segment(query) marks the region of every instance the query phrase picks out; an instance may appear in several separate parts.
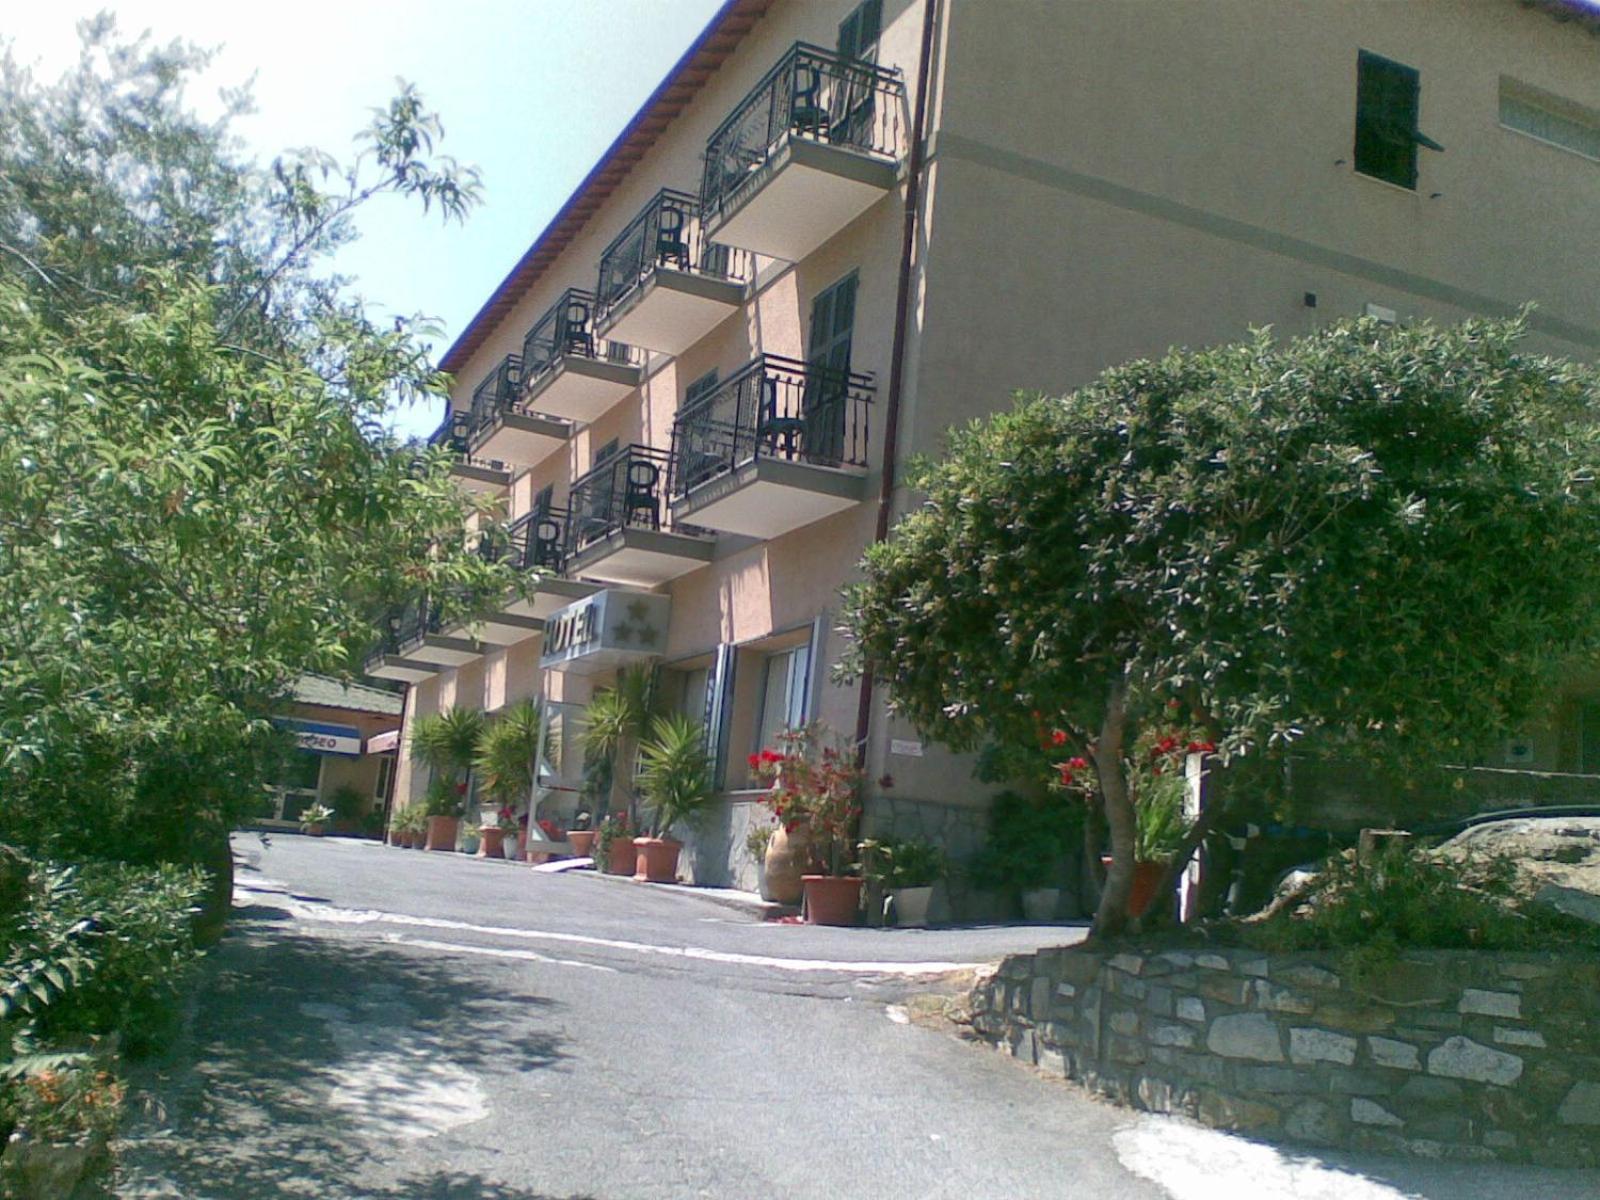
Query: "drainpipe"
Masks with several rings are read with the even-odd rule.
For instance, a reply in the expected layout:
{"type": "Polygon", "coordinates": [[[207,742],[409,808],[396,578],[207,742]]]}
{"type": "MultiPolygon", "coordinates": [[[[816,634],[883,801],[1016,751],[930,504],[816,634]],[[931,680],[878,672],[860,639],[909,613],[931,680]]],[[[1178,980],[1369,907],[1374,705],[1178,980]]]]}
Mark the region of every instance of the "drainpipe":
{"type": "MultiPolygon", "coordinates": [[[[924,0],[924,17],[917,77],[917,100],[911,133],[907,184],[903,215],[902,249],[898,279],[891,362],[885,413],[880,492],[874,542],[884,542],[888,535],[896,480],[895,468],[907,338],[912,270],[924,164],[924,137],[926,116],[930,103],[931,60],[940,0],[924,0]]],[[[873,674],[867,669],[861,679],[855,735],[858,767],[865,764],[870,726],[873,674]]]]}

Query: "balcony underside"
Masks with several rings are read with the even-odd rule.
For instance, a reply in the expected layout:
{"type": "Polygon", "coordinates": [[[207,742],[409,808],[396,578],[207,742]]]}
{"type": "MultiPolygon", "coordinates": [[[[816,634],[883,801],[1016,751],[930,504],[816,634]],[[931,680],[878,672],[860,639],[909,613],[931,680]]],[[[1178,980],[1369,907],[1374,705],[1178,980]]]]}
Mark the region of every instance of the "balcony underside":
{"type": "Polygon", "coordinates": [[[861,502],[865,493],[864,472],[761,458],[692,488],[686,497],[672,504],[673,519],[720,531],[754,537],[770,539],[833,515],[861,502]]]}
{"type": "Polygon", "coordinates": [[[508,411],[500,414],[493,425],[486,430],[475,444],[474,451],[477,456],[526,467],[534,466],[565,446],[572,432],[568,424],[542,416],[508,411]]]}
{"type": "Polygon", "coordinates": [[[715,241],[787,261],[798,262],[862,214],[896,185],[896,164],[852,150],[802,138],[792,138],[765,161],[752,167],[718,222],[707,231],[715,241]]]}
{"type": "Polygon", "coordinates": [[[705,566],[712,560],[713,544],[710,539],[661,530],[625,528],[587,546],[571,557],[568,563],[569,573],[611,583],[648,588],[665,583],[705,566]]]}
{"type": "Polygon", "coordinates": [[[641,370],[636,366],[574,356],[564,356],[529,387],[526,402],[543,412],[577,423],[591,423],[640,385],[641,370]]]}
{"type": "Polygon", "coordinates": [[[451,465],[450,475],[461,487],[470,492],[497,495],[503,494],[510,486],[511,478],[510,471],[502,467],[494,467],[485,463],[458,461],[451,465]]]}
{"type": "Polygon", "coordinates": [[[538,618],[541,622],[557,611],[577,601],[585,599],[601,589],[601,585],[551,576],[539,580],[531,598],[518,598],[505,605],[503,612],[507,617],[525,617],[538,618]]]}
{"type": "Polygon", "coordinates": [[[543,619],[500,612],[473,622],[464,622],[448,632],[453,636],[469,639],[473,638],[487,646],[504,647],[516,645],[540,635],[543,629],[543,619]]]}
{"type": "Polygon", "coordinates": [[[665,354],[677,355],[692,346],[738,309],[743,300],[744,286],[727,280],[660,267],[600,323],[597,331],[607,339],[639,346],[665,354]]]}
{"type": "Polygon", "coordinates": [[[405,646],[402,651],[403,656],[414,661],[448,667],[463,665],[483,655],[484,646],[474,639],[443,634],[427,634],[417,641],[405,646]]]}
{"type": "Polygon", "coordinates": [[[381,654],[369,660],[364,667],[364,674],[376,678],[414,683],[426,681],[436,675],[439,669],[436,665],[394,654],[381,654]]]}

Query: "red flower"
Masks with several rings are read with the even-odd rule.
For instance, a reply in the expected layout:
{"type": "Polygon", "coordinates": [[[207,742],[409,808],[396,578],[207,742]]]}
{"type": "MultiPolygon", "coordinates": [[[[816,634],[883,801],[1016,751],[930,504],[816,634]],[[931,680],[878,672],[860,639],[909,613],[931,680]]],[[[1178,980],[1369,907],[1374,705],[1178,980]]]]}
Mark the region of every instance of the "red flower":
{"type": "Polygon", "coordinates": [[[463,782],[456,785],[456,791],[458,795],[466,795],[468,788],[467,784],[463,782]]]}
{"type": "Polygon", "coordinates": [[[1051,732],[1051,744],[1058,747],[1067,744],[1068,736],[1064,730],[1056,729],[1051,732]]]}
{"type": "Polygon", "coordinates": [[[747,760],[748,766],[752,769],[758,768],[761,764],[762,760],[760,754],[753,753],[748,756],[747,760]]]}
{"type": "Polygon", "coordinates": [[[1073,770],[1069,764],[1059,764],[1060,780],[1063,785],[1069,785],[1073,782],[1074,776],[1073,770]]]}
{"type": "Polygon", "coordinates": [[[1089,764],[1086,759],[1080,756],[1069,759],[1067,765],[1074,770],[1080,770],[1087,769],[1089,764]]]}

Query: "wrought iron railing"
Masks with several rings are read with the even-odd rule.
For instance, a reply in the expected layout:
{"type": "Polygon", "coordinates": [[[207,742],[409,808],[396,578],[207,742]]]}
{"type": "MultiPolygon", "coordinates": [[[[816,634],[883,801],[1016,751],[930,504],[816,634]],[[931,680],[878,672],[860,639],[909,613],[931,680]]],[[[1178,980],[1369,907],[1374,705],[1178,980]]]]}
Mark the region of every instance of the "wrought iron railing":
{"type": "Polygon", "coordinates": [[[509,529],[512,546],[510,561],[520,569],[544,571],[560,575],[564,569],[566,553],[565,533],[568,522],[568,509],[559,506],[550,505],[537,508],[512,523],[509,529]]]}
{"type": "Polygon", "coordinates": [[[602,317],[614,310],[658,270],[664,268],[737,282],[749,281],[754,260],[748,252],[708,242],[703,236],[699,202],[691,194],[664,188],[656,194],[602,253],[596,289],[597,315],[602,317]]]}
{"type": "Polygon", "coordinates": [[[504,472],[509,468],[502,461],[477,457],[470,453],[474,429],[470,410],[460,410],[451,408],[446,413],[440,425],[427,439],[428,446],[451,453],[461,464],[504,472]]]}
{"type": "Polygon", "coordinates": [[[635,444],[602,462],[574,482],[568,496],[568,510],[563,549],[567,558],[625,528],[663,529],[671,523],[666,498],[672,457],[670,452],[635,444]]]}
{"type": "Polygon", "coordinates": [[[521,375],[524,388],[530,388],[568,356],[627,365],[639,365],[641,356],[635,348],[619,342],[610,342],[594,337],[593,324],[596,314],[595,295],[581,289],[569,287],[529,330],[524,340],[521,357],[521,375]]]}
{"type": "Polygon", "coordinates": [[[408,602],[390,612],[380,643],[379,653],[401,655],[419,643],[427,634],[440,632],[443,606],[425,596],[408,602]]]}
{"type": "Polygon", "coordinates": [[[678,414],[674,425],[670,496],[675,500],[687,496],[694,488],[761,458],[831,467],[864,467],[868,465],[869,421],[875,386],[870,376],[818,366],[770,354],[758,358],[678,414]]]}
{"type": "Polygon", "coordinates": [[[708,223],[717,220],[738,197],[746,182],[792,137],[802,137],[897,161],[905,151],[903,130],[904,82],[900,72],[804,43],[796,43],[741,102],[708,140],[700,198],[702,216],[708,223]]]}
{"type": "Polygon", "coordinates": [[[476,387],[471,398],[469,414],[470,428],[474,437],[495,424],[501,413],[515,403],[520,390],[522,363],[519,355],[512,354],[506,356],[476,387]]]}

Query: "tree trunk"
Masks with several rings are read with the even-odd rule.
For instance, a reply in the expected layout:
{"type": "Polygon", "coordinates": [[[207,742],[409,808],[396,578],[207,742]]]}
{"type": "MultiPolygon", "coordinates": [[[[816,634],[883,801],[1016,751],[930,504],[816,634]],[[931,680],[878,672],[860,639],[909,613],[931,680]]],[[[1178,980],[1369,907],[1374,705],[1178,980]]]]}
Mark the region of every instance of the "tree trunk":
{"type": "Polygon", "coordinates": [[[1123,764],[1126,720],[1126,681],[1119,678],[1111,687],[1102,728],[1093,752],[1110,839],[1112,860],[1090,934],[1093,939],[1109,938],[1121,932],[1127,923],[1127,905],[1133,884],[1135,815],[1127,787],[1123,764]]]}

